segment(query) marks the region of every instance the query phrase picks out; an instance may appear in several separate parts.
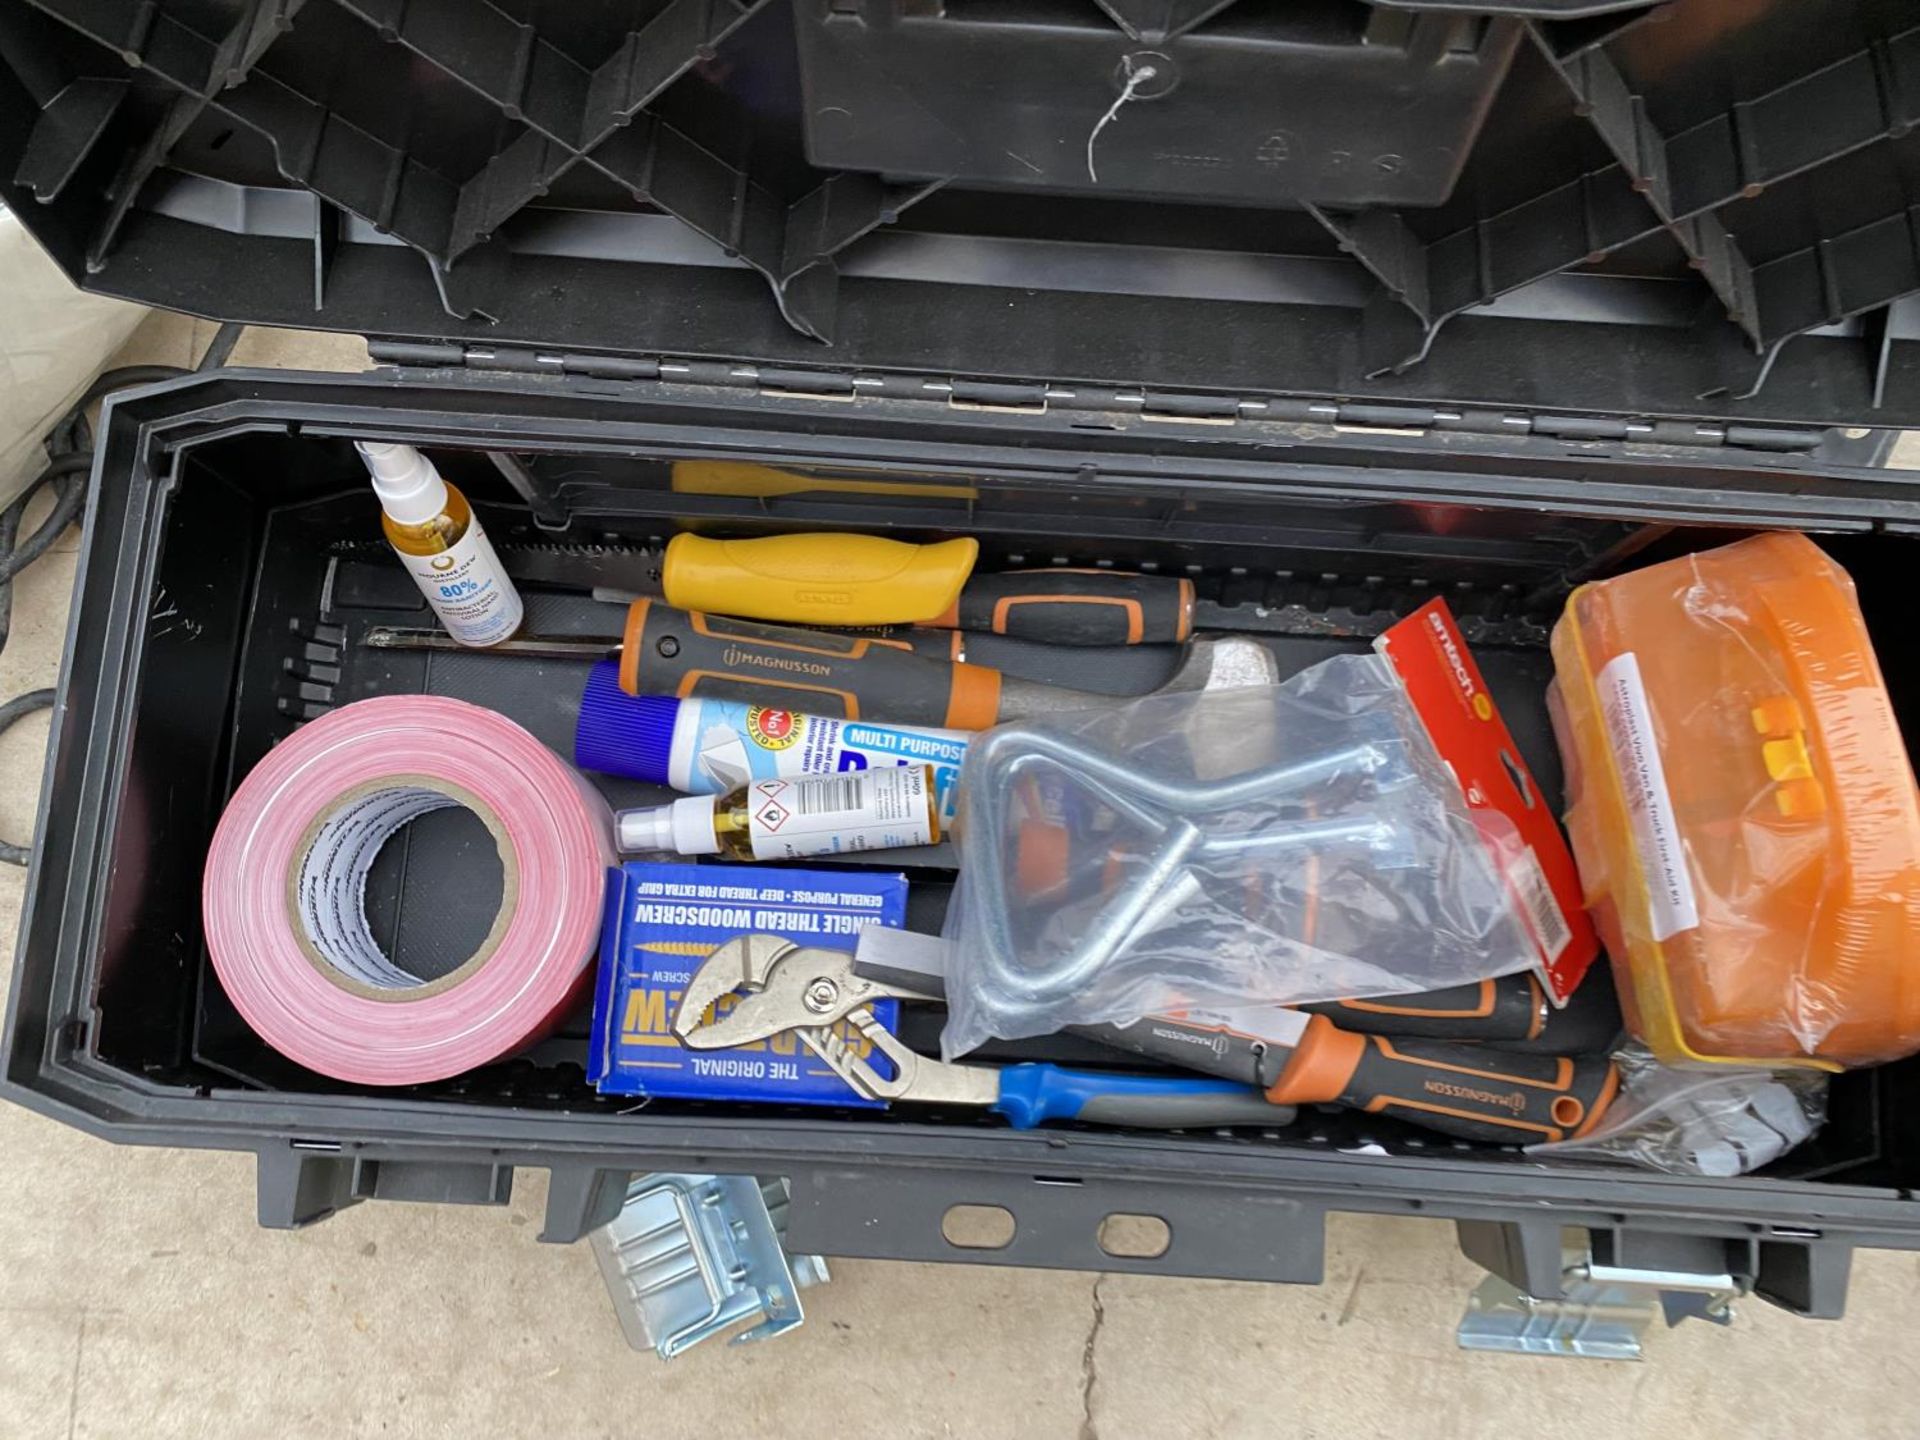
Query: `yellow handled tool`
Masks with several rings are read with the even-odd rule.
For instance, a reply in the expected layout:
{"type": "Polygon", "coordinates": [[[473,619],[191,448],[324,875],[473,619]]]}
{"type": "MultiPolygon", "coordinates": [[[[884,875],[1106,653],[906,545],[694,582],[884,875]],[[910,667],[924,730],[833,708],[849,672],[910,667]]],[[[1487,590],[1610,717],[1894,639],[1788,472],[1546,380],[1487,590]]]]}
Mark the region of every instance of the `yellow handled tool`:
{"type": "Polygon", "coordinates": [[[684,533],[668,543],[662,575],[665,598],[679,608],[806,625],[851,626],[924,622],[954,608],[978,556],[978,542],[968,538],[921,546],[874,536],[842,534],[796,534],[744,540],[712,539],[684,533]]]}
{"type": "Polygon", "coordinates": [[[496,548],[507,573],[517,580],[664,598],[677,608],[792,625],[823,627],[927,626],[1057,645],[1088,646],[1179,644],[1191,638],[1194,586],[1184,578],[1059,567],[975,576],[978,541],[963,538],[923,546],[864,534],[804,534],[737,540],[681,534],[662,547],[501,542],[496,548]]]}
{"type": "Polygon", "coordinates": [[[853,626],[923,624],[1060,644],[1097,645],[1185,642],[1192,630],[1193,590],[1190,580],[1095,570],[1055,569],[972,576],[979,546],[972,538],[918,545],[873,536],[838,534],[793,535],[728,541],[683,533],[667,545],[660,578],[664,596],[678,608],[798,625],[853,626]]]}

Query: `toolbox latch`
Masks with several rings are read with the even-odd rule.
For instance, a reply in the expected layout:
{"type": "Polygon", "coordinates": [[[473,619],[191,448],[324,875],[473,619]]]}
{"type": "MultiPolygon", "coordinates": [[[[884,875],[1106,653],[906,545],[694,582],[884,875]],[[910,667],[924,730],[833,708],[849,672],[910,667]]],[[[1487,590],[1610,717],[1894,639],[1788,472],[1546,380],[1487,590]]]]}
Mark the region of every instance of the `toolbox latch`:
{"type": "MultiPolygon", "coordinates": [[[[1535,1295],[1497,1274],[1486,1275],[1470,1296],[1456,1333],[1460,1348],[1501,1353],[1623,1360],[1643,1359],[1643,1337],[1658,1318],[1670,1327],[1696,1317],[1722,1326],[1732,1323],[1732,1303],[1750,1287],[1726,1269],[1665,1268],[1672,1261],[1616,1253],[1617,1236],[1600,1231],[1587,1246],[1569,1246],[1564,1250],[1558,1286],[1558,1295],[1535,1295]]],[[[1712,1249],[1712,1244],[1693,1237],[1669,1237],[1677,1242],[1712,1249]]]]}
{"type": "Polygon", "coordinates": [[[788,1255],[782,1243],[789,1197],[785,1180],[745,1176],[657,1173],[634,1178],[620,1213],[591,1235],[591,1245],[625,1337],[635,1350],[652,1349],[666,1360],[707,1339],[755,1321],[732,1338],[734,1343],[772,1338],[804,1322],[799,1290],[829,1279],[825,1260],[815,1255],[788,1255]]]}

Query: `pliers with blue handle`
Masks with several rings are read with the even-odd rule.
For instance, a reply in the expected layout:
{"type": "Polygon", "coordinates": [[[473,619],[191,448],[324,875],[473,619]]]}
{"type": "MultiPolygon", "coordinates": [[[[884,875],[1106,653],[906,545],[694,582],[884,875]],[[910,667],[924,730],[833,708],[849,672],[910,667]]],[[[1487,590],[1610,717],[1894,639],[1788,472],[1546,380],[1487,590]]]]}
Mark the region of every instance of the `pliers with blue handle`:
{"type": "Polygon", "coordinates": [[[876,1020],[870,1006],[879,999],[939,1000],[941,996],[867,978],[855,972],[850,952],[800,945],[778,936],[751,934],[729,941],[713,953],[691,976],[672,1021],[672,1032],[691,1049],[725,1049],[791,1031],[857,1093],[871,1099],[982,1106],[1006,1117],[1015,1128],[1028,1129],[1054,1119],[1146,1128],[1173,1128],[1285,1124],[1292,1116],[1247,1085],[1231,1081],[1099,1073],[1030,1062],[1005,1068],[945,1063],[913,1052],[876,1020]],[[833,1028],[843,1022],[891,1065],[891,1076],[882,1073],[851,1039],[833,1028]],[[729,1010],[720,1003],[728,996],[738,997],[729,1010]]]}

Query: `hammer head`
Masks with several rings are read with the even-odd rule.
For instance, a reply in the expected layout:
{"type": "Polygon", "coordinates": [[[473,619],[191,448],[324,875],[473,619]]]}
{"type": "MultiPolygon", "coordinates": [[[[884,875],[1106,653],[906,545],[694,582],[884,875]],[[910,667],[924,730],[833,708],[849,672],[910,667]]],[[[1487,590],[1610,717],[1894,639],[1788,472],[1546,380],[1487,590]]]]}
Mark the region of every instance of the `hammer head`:
{"type": "MultiPolygon", "coordinates": [[[[1147,695],[1275,684],[1280,680],[1279,665],[1270,648],[1253,638],[1232,635],[1189,642],[1184,660],[1168,680],[1147,695]]],[[[1002,678],[998,716],[1000,722],[1059,712],[1120,705],[1142,697],[1099,695],[1007,676],[1002,678]]]]}
{"type": "Polygon", "coordinates": [[[1248,686],[1277,684],[1280,678],[1278,663],[1271,649],[1256,640],[1239,635],[1192,641],[1188,656],[1173,676],[1153,693],[1230,689],[1248,686]]]}

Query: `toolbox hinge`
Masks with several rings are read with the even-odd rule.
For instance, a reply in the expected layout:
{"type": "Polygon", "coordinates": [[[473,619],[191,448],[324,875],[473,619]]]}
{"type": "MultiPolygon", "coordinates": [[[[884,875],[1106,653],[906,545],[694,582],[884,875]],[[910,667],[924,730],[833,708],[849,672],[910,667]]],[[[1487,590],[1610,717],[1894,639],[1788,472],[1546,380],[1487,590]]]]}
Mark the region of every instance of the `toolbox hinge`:
{"type": "Polygon", "coordinates": [[[1288,396],[1250,396],[1169,392],[1066,381],[992,382],[952,376],[853,373],[829,368],[675,358],[623,357],[476,343],[372,340],[368,350],[377,363],[407,369],[469,369],[619,381],[652,381],[746,391],[800,400],[917,402],[946,409],[1058,415],[1081,427],[1097,414],[1119,423],[1228,426],[1257,423],[1324,427],[1334,431],[1448,439],[1454,437],[1522,438],[1559,446],[1632,445],[1750,451],[1780,456],[1817,452],[1835,444],[1836,433],[1820,428],[1527,411],[1506,407],[1477,407],[1288,396]]]}
{"type": "Polygon", "coordinates": [[[588,377],[618,380],[650,380],[660,378],[661,364],[655,359],[561,352],[528,347],[388,340],[371,340],[368,347],[371,358],[378,364],[405,369],[442,370],[452,368],[500,371],[505,373],[588,377]]]}

